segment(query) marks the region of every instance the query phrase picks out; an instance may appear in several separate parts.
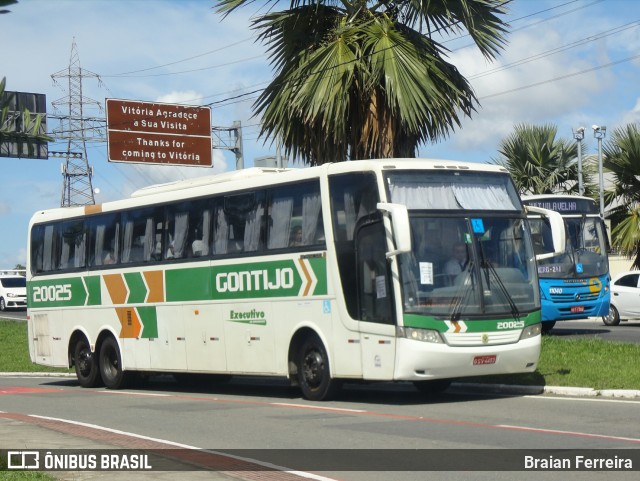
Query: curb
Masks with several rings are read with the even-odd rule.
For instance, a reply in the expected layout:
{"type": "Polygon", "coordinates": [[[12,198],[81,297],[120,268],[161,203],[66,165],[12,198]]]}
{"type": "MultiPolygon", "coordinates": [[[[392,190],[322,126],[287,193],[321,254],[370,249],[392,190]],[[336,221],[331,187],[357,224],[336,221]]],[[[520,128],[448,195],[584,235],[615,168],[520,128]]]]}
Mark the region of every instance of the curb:
{"type": "Polygon", "coordinates": [[[631,399],[640,398],[640,390],[622,390],[607,389],[597,390],[592,388],[576,387],[554,386],[540,386],[518,385],[494,384],[470,383],[452,383],[452,389],[462,391],[478,393],[487,392],[505,394],[535,395],[552,394],[565,396],[586,397],[619,398],[631,399]]]}
{"type": "Polygon", "coordinates": [[[0,372],[0,377],[51,377],[72,378],[76,378],[75,373],[53,372],[0,372]]]}

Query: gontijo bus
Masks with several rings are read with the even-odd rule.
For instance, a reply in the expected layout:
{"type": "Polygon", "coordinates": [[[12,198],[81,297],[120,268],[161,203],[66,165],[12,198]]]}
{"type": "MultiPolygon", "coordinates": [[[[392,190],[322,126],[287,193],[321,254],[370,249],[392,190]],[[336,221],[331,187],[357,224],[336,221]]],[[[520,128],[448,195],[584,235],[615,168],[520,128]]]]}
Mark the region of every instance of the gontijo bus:
{"type": "Polygon", "coordinates": [[[443,389],[455,377],[534,371],[540,352],[540,302],[534,255],[524,209],[507,170],[489,165],[414,159],[391,159],[346,162],[292,170],[250,169],[141,189],[127,199],[96,205],[39,211],[29,224],[28,285],[28,329],[31,361],[48,366],[74,366],[81,386],[120,389],[133,372],[207,373],[220,376],[239,375],[285,376],[300,387],[305,398],[319,401],[332,395],[344,380],[412,381],[423,391],[443,389]],[[467,264],[455,279],[444,271],[451,248],[456,242],[465,247],[467,264]]]}
{"type": "Polygon", "coordinates": [[[538,255],[538,273],[540,280],[543,330],[548,331],[555,325],[556,321],[586,318],[596,316],[605,316],[609,313],[610,295],[610,281],[608,255],[608,244],[605,226],[595,201],[588,197],[568,195],[534,195],[523,197],[523,203],[527,206],[535,206],[556,211],[561,214],[565,222],[567,245],[562,255],[553,255],[547,220],[533,213],[529,215],[535,251],[538,255]]]}

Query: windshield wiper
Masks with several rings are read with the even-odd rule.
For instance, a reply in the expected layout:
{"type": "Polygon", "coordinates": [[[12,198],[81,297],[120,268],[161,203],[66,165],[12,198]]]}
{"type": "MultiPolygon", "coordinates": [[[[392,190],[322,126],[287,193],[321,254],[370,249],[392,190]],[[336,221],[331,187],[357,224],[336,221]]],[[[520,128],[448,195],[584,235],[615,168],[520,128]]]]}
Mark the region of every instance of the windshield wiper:
{"type": "Polygon", "coordinates": [[[463,307],[463,302],[467,297],[469,293],[475,291],[475,280],[473,275],[474,261],[470,259],[465,269],[460,275],[461,276],[464,274],[454,296],[454,300],[451,304],[451,314],[450,321],[457,321],[460,319],[463,307]],[[469,289],[466,283],[468,277],[471,278],[471,288],[469,289]],[[463,289],[464,293],[460,293],[463,289]]]}
{"type": "Polygon", "coordinates": [[[508,291],[494,267],[489,261],[485,259],[484,261],[485,265],[488,269],[488,271],[492,274],[496,281],[496,283],[499,287],[507,301],[511,309],[511,312],[515,319],[519,319],[520,315],[519,311],[516,305],[508,291]]]}

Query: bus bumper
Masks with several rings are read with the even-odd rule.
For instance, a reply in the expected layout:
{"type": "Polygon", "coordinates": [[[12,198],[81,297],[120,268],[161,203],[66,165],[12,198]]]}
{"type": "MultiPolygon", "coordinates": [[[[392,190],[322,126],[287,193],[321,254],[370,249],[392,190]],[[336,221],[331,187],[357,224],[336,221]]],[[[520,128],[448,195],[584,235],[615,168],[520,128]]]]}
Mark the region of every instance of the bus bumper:
{"type": "Polygon", "coordinates": [[[451,347],[445,344],[436,344],[407,339],[397,339],[395,380],[411,381],[515,373],[526,372],[533,372],[537,368],[541,347],[541,335],[511,344],[488,346],[451,347]]]}
{"type": "Polygon", "coordinates": [[[578,305],[569,304],[555,303],[549,300],[543,299],[541,303],[542,309],[542,322],[578,319],[585,319],[591,317],[596,317],[607,316],[609,309],[609,298],[595,301],[582,302],[578,305]]]}

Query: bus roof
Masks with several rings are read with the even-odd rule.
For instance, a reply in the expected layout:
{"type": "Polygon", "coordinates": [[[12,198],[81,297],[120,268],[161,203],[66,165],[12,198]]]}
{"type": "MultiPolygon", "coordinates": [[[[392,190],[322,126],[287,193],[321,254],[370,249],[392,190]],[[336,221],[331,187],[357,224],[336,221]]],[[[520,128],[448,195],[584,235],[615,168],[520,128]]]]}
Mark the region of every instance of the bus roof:
{"type": "Polygon", "coordinates": [[[394,158],[392,159],[376,159],[329,163],[314,167],[281,169],[275,168],[251,168],[148,186],[133,192],[130,197],[95,205],[79,206],[49,209],[36,212],[32,218],[30,223],[46,221],[52,219],[79,217],[93,213],[117,211],[135,205],[177,201],[185,198],[184,189],[190,190],[189,198],[255,187],[265,183],[267,176],[269,185],[314,178],[324,175],[354,172],[392,170],[404,169],[411,170],[458,170],[503,173],[508,174],[506,169],[498,165],[447,160],[418,158],[394,158]]]}

